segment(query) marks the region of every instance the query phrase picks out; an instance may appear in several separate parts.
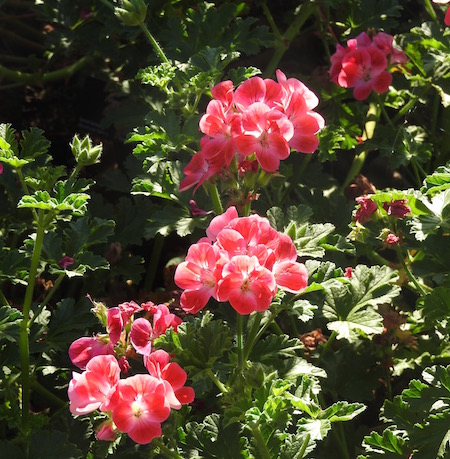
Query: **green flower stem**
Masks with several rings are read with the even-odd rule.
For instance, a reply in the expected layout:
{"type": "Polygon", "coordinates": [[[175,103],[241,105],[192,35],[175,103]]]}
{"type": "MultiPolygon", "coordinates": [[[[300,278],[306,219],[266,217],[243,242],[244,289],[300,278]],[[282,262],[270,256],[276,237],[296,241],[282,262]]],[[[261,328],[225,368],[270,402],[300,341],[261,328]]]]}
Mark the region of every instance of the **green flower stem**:
{"type": "Polygon", "coordinates": [[[262,317],[262,313],[256,311],[254,321],[252,327],[247,335],[246,341],[244,345],[243,354],[243,361],[247,361],[250,353],[252,349],[255,344],[262,317]]]}
{"type": "Polygon", "coordinates": [[[166,63],[170,63],[169,59],[167,57],[160,46],[147,27],[142,21],[139,25],[139,26],[146,36],[156,53],[158,55],[162,62],[166,63]]]}
{"type": "Polygon", "coordinates": [[[300,7],[300,11],[298,15],[287,29],[283,35],[280,34],[268,9],[266,3],[263,3],[263,11],[269,23],[272,27],[278,41],[278,45],[276,46],[275,51],[264,73],[268,77],[272,76],[278,66],[281,59],[289,47],[290,43],[296,36],[303,25],[313,13],[316,7],[314,2],[308,2],[300,7]]]}
{"type": "Polygon", "coordinates": [[[302,163],[297,171],[296,170],[295,176],[298,181],[310,162],[312,158],[313,155],[311,154],[304,154],[304,157],[302,163]]]}
{"type": "Polygon", "coordinates": [[[28,328],[30,329],[32,325],[39,316],[42,311],[44,308],[48,303],[58,288],[65,276],[65,273],[61,273],[53,284],[53,286],[39,306],[32,318],[29,320],[28,324],[28,328]]]}
{"type": "Polygon", "coordinates": [[[66,402],[54,394],[43,386],[37,381],[34,378],[31,383],[31,387],[38,393],[43,396],[54,406],[59,408],[63,408],[63,407],[67,409],[67,402],[66,402]]]}
{"type": "Polygon", "coordinates": [[[157,271],[159,267],[159,263],[164,244],[165,239],[163,235],[159,233],[157,233],[154,238],[153,247],[151,255],[145,280],[144,285],[145,290],[149,292],[152,291],[153,286],[157,271]]]}
{"type": "Polygon", "coordinates": [[[434,22],[438,22],[438,19],[435,11],[430,1],[431,0],[425,0],[424,3],[425,8],[428,13],[431,17],[434,22]]]}
{"type": "Polygon", "coordinates": [[[152,442],[153,445],[159,448],[160,452],[163,453],[166,458],[181,459],[183,459],[179,454],[169,448],[162,442],[160,438],[154,438],[152,442]]]}
{"type": "Polygon", "coordinates": [[[310,438],[310,434],[308,433],[305,438],[305,440],[298,454],[298,459],[302,459],[304,456],[307,448],[309,444],[310,438]]]}
{"type": "Polygon", "coordinates": [[[401,264],[401,265],[410,281],[412,282],[421,296],[423,297],[427,295],[427,293],[423,286],[419,283],[411,271],[407,263],[406,263],[401,249],[399,245],[395,248],[397,256],[401,264]]]}
{"type": "Polygon", "coordinates": [[[242,373],[244,361],[243,346],[243,318],[241,314],[237,313],[237,347],[238,367],[238,371],[242,373]]]}
{"type": "Polygon", "coordinates": [[[335,423],[336,428],[331,429],[333,433],[337,443],[342,455],[340,456],[344,459],[350,459],[350,456],[348,450],[345,434],[342,423],[340,422],[336,422],[338,423],[335,423]]]}
{"type": "Polygon", "coordinates": [[[257,424],[251,427],[253,435],[253,437],[256,443],[256,446],[260,454],[259,458],[262,459],[271,459],[271,456],[263,437],[259,428],[259,424],[257,424]]]}
{"type": "Polygon", "coordinates": [[[319,361],[322,360],[323,356],[331,349],[331,346],[335,339],[336,339],[337,333],[335,330],[333,330],[330,336],[325,344],[323,345],[322,350],[320,354],[319,361]]]}
{"type": "Polygon", "coordinates": [[[43,73],[35,72],[37,73],[25,73],[20,71],[12,70],[0,65],[0,76],[4,77],[5,79],[17,82],[21,84],[31,84],[44,83],[66,78],[74,74],[86,65],[91,59],[91,57],[84,56],[72,64],[64,68],[49,72],[43,73]]]}
{"type": "MultiPolygon", "coordinates": [[[[29,193],[29,191],[24,178],[21,168],[17,168],[16,171],[19,178],[20,183],[21,183],[24,194],[28,195],[29,193]]],[[[38,216],[36,211],[37,210],[33,208],[31,209],[33,216],[33,217],[36,221],[38,220],[38,216]]]]}
{"type": "Polygon", "coordinates": [[[1,289],[0,290],[0,304],[3,306],[9,306],[9,303],[3,293],[1,289]]]}
{"type": "Polygon", "coordinates": [[[220,391],[223,395],[224,394],[228,393],[228,389],[226,387],[217,377],[212,371],[211,368],[208,368],[205,370],[207,375],[220,391]]]}
{"type": "MultiPolygon", "coordinates": [[[[367,140],[372,138],[376,127],[377,122],[379,118],[379,111],[376,103],[370,103],[368,112],[367,113],[367,120],[365,124],[363,133],[362,137],[363,141],[367,140]]],[[[369,152],[364,148],[360,154],[356,155],[351,166],[349,171],[341,187],[342,193],[352,181],[360,172],[369,152]]]]}
{"type": "Polygon", "coordinates": [[[208,189],[215,213],[218,215],[222,214],[224,212],[223,208],[218,191],[217,186],[214,184],[208,184],[208,189]]]}
{"type": "Polygon", "coordinates": [[[46,226],[44,225],[45,217],[43,210],[38,210],[38,216],[35,242],[31,261],[30,268],[23,306],[23,318],[20,326],[19,341],[19,351],[21,368],[22,388],[22,431],[27,437],[30,427],[30,385],[29,362],[29,330],[28,325],[33,296],[34,288],[38,270],[46,226]]]}
{"type": "MultiPolygon", "coordinates": [[[[139,22],[139,26],[144,33],[146,37],[149,41],[154,50],[161,60],[161,61],[165,63],[170,64],[170,62],[159,44],[153,36],[144,22],[139,22]]],[[[183,89],[183,88],[177,76],[172,79],[180,93],[183,89]]]]}

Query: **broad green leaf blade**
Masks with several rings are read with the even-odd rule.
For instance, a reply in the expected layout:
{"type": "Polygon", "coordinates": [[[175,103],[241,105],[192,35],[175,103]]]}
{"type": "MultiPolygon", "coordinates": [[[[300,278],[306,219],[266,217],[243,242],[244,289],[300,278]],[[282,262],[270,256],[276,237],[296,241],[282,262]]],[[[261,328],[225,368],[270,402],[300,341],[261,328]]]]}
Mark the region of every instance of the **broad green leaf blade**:
{"type": "Polygon", "coordinates": [[[17,342],[19,334],[20,328],[20,324],[22,320],[22,313],[18,310],[9,306],[5,305],[5,306],[0,307],[0,341],[5,340],[12,342],[17,342]]]}

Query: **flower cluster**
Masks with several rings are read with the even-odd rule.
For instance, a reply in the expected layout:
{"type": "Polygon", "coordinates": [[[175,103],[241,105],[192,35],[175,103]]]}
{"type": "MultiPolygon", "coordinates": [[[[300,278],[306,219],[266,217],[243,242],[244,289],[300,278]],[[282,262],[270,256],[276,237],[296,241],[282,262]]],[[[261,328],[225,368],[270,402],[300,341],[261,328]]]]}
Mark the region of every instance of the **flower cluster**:
{"type": "Polygon", "coordinates": [[[189,313],[196,313],[204,307],[211,297],[220,302],[228,302],[240,314],[249,314],[255,311],[263,311],[267,309],[279,288],[295,293],[302,291],[307,285],[308,275],[305,266],[297,261],[297,250],[288,235],[279,232],[272,228],[268,220],[257,215],[239,218],[235,207],[230,207],[225,213],[213,219],[206,231],[207,237],[190,247],[185,261],[178,265],[175,274],[175,283],[184,290],[180,300],[182,308],[189,313]]]}
{"type": "Polygon", "coordinates": [[[347,47],[338,44],[335,52],[331,57],[331,63],[330,76],[332,81],[338,85],[345,88],[353,88],[353,96],[358,100],[365,100],[373,90],[377,93],[383,93],[387,91],[392,80],[392,76],[389,71],[393,66],[404,64],[407,60],[406,54],[402,51],[395,48],[393,44],[393,37],[383,32],[379,32],[371,38],[367,33],[363,32],[355,38],[347,41],[347,47]]]}
{"type": "Polygon", "coordinates": [[[84,415],[98,410],[106,415],[107,419],[97,428],[97,439],[113,441],[118,432],[127,433],[130,438],[139,444],[146,444],[161,435],[161,423],[168,418],[171,408],[180,409],[183,404],[192,403],[195,394],[191,387],[184,386],[187,378],[186,372],[175,362],[170,362],[170,356],[166,351],[153,349],[153,340],[170,328],[176,330],[182,320],[170,312],[165,304],[156,305],[150,302],[139,305],[132,301],[107,309],[101,304],[96,303],[95,312],[106,325],[107,334],[81,338],[72,343],[69,349],[69,355],[73,363],[84,371],[80,373],[74,372],[68,390],[71,412],[75,415],[84,415]],[[121,373],[127,376],[131,369],[129,359],[136,359],[141,356],[146,370],[145,374],[137,373],[121,379],[121,373]],[[143,317],[133,318],[136,313],[142,313],[143,317]]]}
{"type": "MultiPolygon", "coordinates": [[[[354,216],[354,221],[364,225],[370,218],[378,209],[377,203],[367,196],[361,196],[356,198],[356,200],[359,205],[354,216]]],[[[387,215],[397,218],[402,219],[407,215],[411,213],[411,208],[407,204],[407,199],[399,199],[395,200],[391,199],[391,202],[382,202],[382,208],[386,211],[387,215]]]]}
{"type": "Polygon", "coordinates": [[[233,91],[232,81],[224,81],[212,88],[211,92],[213,97],[199,123],[199,128],[204,135],[201,140],[201,149],[193,157],[184,170],[186,176],[180,184],[180,192],[195,186],[194,190],[207,180],[229,167],[236,156],[238,164],[238,170],[251,168],[258,164],[264,171],[274,172],[279,168],[280,160],[288,158],[291,148],[303,153],[313,153],[318,145],[317,133],[324,125],[324,118],[312,110],[318,105],[318,97],[298,80],[293,78],[288,79],[279,69],[276,80],[253,77],[245,81],[233,91]],[[253,158],[253,153],[257,159],[249,162],[249,157],[253,158]]]}

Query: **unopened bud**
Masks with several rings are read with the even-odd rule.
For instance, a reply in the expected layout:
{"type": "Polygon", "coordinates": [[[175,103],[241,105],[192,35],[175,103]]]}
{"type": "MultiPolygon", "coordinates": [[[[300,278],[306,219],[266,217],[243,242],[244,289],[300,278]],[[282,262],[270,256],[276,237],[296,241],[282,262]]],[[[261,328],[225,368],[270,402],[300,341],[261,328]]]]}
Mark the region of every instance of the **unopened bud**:
{"type": "Polygon", "coordinates": [[[119,5],[121,6],[115,7],[114,11],[116,16],[121,20],[124,25],[131,26],[138,26],[145,21],[146,16],[147,12],[147,5],[144,0],[120,0],[119,5]]]}
{"type": "Polygon", "coordinates": [[[70,145],[75,158],[78,165],[83,166],[87,166],[92,165],[99,162],[102,151],[102,144],[97,145],[93,145],[91,139],[87,134],[83,139],[80,140],[77,135],[74,135],[72,143],[70,145]]]}

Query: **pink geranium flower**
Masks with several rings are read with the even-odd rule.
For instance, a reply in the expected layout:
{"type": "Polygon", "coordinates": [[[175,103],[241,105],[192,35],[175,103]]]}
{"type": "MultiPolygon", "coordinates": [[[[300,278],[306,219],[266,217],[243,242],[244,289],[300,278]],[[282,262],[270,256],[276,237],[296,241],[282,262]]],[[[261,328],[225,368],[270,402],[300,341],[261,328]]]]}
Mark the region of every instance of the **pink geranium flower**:
{"type": "Polygon", "coordinates": [[[176,285],[185,290],[181,296],[180,303],[184,310],[191,313],[195,313],[204,307],[211,297],[215,297],[216,287],[216,272],[217,262],[219,258],[218,249],[210,244],[202,242],[191,246],[184,262],[177,266],[174,278],[176,285]]]}
{"type": "Polygon", "coordinates": [[[392,36],[383,32],[379,32],[371,38],[367,33],[363,32],[355,38],[347,41],[347,48],[338,44],[335,52],[331,57],[331,63],[330,76],[331,80],[340,86],[346,88],[353,88],[353,95],[358,100],[363,100],[367,98],[372,90],[378,93],[383,93],[387,91],[392,80],[392,76],[389,71],[394,65],[404,64],[407,60],[406,54],[394,46],[392,36]]]}
{"type": "Polygon", "coordinates": [[[353,88],[353,94],[356,100],[363,100],[367,98],[372,90],[378,93],[383,93],[387,91],[392,80],[392,75],[386,70],[387,66],[387,60],[385,55],[379,49],[372,47],[353,50],[345,56],[342,61],[342,69],[338,77],[338,84],[343,87],[348,88],[353,88]]]}
{"type": "Polygon", "coordinates": [[[88,362],[94,357],[98,355],[111,355],[114,353],[113,346],[108,337],[98,335],[94,337],[83,337],[78,339],[71,344],[69,348],[69,356],[73,364],[83,370],[85,369],[88,362]]]}
{"type": "Polygon", "coordinates": [[[361,196],[356,198],[356,200],[359,205],[359,207],[356,212],[354,217],[354,221],[363,224],[368,221],[370,217],[378,208],[376,203],[371,199],[365,196],[361,196]]]}
{"type": "Polygon", "coordinates": [[[210,240],[214,242],[218,233],[233,219],[238,218],[238,214],[235,206],[230,206],[224,213],[213,218],[210,223],[206,231],[207,236],[210,240]]]}
{"type": "Polygon", "coordinates": [[[153,316],[153,327],[146,318],[138,318],[133,321],[129,337],[131,342],[137,353],[148,357],[152,351],[152,344],[153,340],[165,333],[168,328],[173,328],[176,333],[178,325],[182,323],[181,319],[175,315],[170,313],[168,307],[163,304],[159,304],[153,316]]]}
{"type": "Polygon", "coordinates": [[[102,411],[109,411],[112,407],[110,400],[119,381],[120,375],[120,369],[115,357],[110,355],[99,355],[94,357],[87,363],[85,371],[81,374],[73,372],[73,377],[69,384],[68,395],[70,402],[70,409],[71,413],[78,415],[90,413],[98,409],[102,411]]]}
{"type": "Polygon", "coordinates": [[[411,213],[411,208],[407,204],[407,199],[393,200],[391,199],[390,203],[384,202],[383,205],[383,209],[386,211],[388,215],[393,216],[399,218],[404,218],[406,215],[411,213]]]}
{"type": "Polygon", "coordinates": [[[249,314],[255,311],[264,311],[268,308],[276,292],[276,284],[274,276],[272,272],[260,265],[256,256],[250,257],[244,255],[239,255],[232,258],[229,263],[225,264],[222,273],[223,278],[219,284],[217,292],[217,297],[219,301],[228,301],[235,310],[241,314],[249,314]]]}
{"type": "MultiPolygon", "coordinates": [[[[189,163],[185,167],[183,171],[186,176],[181,182],[179,188],[180,191],[184,191],[190,188],[194,187],[194,192],[206,181],[221,170],[221,164],[214,160],[218,158],[207,159],[201,150],[194,155],[189,163]]],[[[203,146],[208,139],[204,137],[205,140],[203,146]]]]}
{"type": "Polygon", "coordinates": [[[164,383],[155,376],[139,374],[119,381],[114,395],[114,406],[112,412],[112,419],[119,430],[128,434],[132,440],[140,444],[146,444],[151,442],[153,438],[161,436],[161,423],[167,419],[170,413],[170,406],[165,396],[166,390],[164,383]]]}
{"type": "Polygon", "coordinates": [[[269,172],[273,172],[277,170],[281,159],[286,159],[290,152],[289,141],[292,137],[294,133],[293,123],[289,121],[288,117],[276,109],[271,109],[265,104],[260,102],[256,102],[249,107],[244,113],[241,120],[242,133],[236,133],[235,142],[240,155],[247,156],[255,153],[257,159],[260,164],[262,169],[269,172]]]}
{"type": "Polygon", "coordinates": [[[166,391],[165,396],[171,408],[180,409],[183,404],[191,403],[194,399],[195,394],[193,388],[191,387],[184,386],[187,378],[186,372],[175,362],[169,362],[170,355],[163,350],[155,350],[146,360],[146,366],[150,374],[163,381],[166,387],[166,391]]]}

